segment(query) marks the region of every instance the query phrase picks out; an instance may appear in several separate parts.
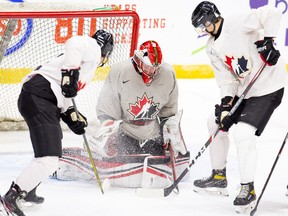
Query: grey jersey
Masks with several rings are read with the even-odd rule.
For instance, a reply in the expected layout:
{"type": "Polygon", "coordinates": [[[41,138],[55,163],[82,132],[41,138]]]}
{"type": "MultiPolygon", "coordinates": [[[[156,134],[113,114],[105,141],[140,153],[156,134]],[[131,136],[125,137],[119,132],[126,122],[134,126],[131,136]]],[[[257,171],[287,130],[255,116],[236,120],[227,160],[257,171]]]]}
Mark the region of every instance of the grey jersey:
{"type": "Polygon", "coordinates": [[[108,115],[117,120],[123,120],[122,128],[124,132],[138,140],[144,140],[154,138],[160,136],[160,129],[158,119],[157,117],[168,117],[176,114],[178,110],[178,87],[175,72],[172,66],[166,63],[163,63],[159,72],[150,85],[151,86],[146,86],[143,81],[141,76],[136,71],[132,63],[131,59],[130,59],[114,65],[111,69],[105,81],[103,89],[101,90],[97,105],[97,115],[108,115]]]}

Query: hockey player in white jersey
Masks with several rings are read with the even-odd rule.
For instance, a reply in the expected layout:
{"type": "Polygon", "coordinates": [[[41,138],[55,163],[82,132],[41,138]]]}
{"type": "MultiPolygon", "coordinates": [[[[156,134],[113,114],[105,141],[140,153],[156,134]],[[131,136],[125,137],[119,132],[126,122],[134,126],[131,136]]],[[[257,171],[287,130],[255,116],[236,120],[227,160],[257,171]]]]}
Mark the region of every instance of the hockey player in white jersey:
{"type": "Polygon", "coordinates": [[[77,119],[71,98],[76,97],[78,91],[91,81],[97,67],[106,63],[113,49],[114,44],[112,34],[103,30],[98,30],[92,37],[86,36],[75,36],[67,40],[64,53],[53,59],[49,62],[42,65],[26,76],[23,80],[23,86],[18,101],[18,107],[21,114],[24,118],[29,128],[30,136],[34,152],[34,157],[31,162],[22,172],[11,186],[7,193],[2,198],[2,202],[7,211],[14,215],[24,216],[24,213],[19,205],[19,200],[23,199],[30,202],[42,203],[45,198],[38,197],[35,192],[40,182],[56,171],[58,167],[59,159],[62,155],[62,131],[60,125],[60,117],[75,134],[83,134],[87,125],[86,118],[79,112],[81,118],[77,119]]]}
{"type": "Polygon", "coordinates": [[[212,175],[206,178],[194,181],[195,191],[204,190],[215,190],[227,196],[226,160],[228,152],[229,144],[228,130],[234,124],[236,124],[233,131],[234,138],[237,149],[241,188],[239,193],[234,201],[234,205],[237,211],[242,212],[251,208],[256,199],[254,188],[254,178],[256,166],[256,136],[260,136],[274,111],[279,105],[283,96],[284,88],[287,84],[287,75],[284,63],[279,51],[275,48],[274,39],[277,35],[281,17],[281,11],[275,8],[271,8],[267,6],[248,11],[225,18],[221,17],[220,13],[215,4],[208,1],[202,1],[195,9],[192,14],[192,24],[199,34],[208,34],[209,38],[207,44],[207,54],[211,61],[217,83],[220,89],[221,100],[220,104],[215,105],[215,115],[210,116],[208,120],[208,130],[211,135],[219,126],[221,130],[210,145],[210,155],[212,167],[212,175]],[[236,111],[231,116],[227,116],[228,113],[249,84],[263,63],[267,65],[244,99],[236,111]]]}

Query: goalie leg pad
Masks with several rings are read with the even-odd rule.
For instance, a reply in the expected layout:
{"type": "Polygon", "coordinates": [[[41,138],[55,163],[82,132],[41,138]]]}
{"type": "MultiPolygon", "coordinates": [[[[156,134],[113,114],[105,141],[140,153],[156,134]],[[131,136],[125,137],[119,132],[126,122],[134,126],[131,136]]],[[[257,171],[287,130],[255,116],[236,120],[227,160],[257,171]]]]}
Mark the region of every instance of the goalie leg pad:
{"type": "MultiPolygon", "coordinates": [[[[119,156],[114,158],[104,158],[92,151],[92,155],[100,177],[101,181],[108,178],[110,182],[111,186],[134,188],[142,187],[157,188],[161,188],[167,185],[172,179],[172,173],[170,157],[168,156],[153,156],[145,154],[119,156]]],[[[97,181],[86,150],[79,148],[63,148],[63,156],[60,160],[60,165],[55,177],[57,179],[66,181],[71,180],[90,182],[97,184],[97,181]]],[[[185,156],[179,155],[176,159],[176,164],[175,162],[177,176],[179,176],[189,164],[190,156],[189,151],[185,156]]]]}

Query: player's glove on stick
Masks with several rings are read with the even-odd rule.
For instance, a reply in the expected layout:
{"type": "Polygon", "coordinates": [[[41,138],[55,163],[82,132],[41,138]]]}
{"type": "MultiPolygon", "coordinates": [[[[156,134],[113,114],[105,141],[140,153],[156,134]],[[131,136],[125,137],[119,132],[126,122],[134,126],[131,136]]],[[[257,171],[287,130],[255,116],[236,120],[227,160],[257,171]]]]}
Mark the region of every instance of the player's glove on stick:
{"type": "Polygon", "coordinates": [[[270,66],[275,65],[277,62],[280,56],[280,52],[274,48],[273,41],[273,40],[274,39],[265,37],[264,40],[261,40],[254,43],[256,45],[258,53],[259,53],[261,58],[264,62],[270,66]]]}
{"type": "Polygon", "coordinates": [[[66,112],[62,113],[61,114],[61,118],[68,126],[74,133],[80,135],[85,133],[85,129],[84,128],[88,125],[86,117],[84,116],[79,112],[79,118],[78,120],[77,115],[75,111],[74,106],[73,108],[72,106],[68,108],[66,112]]]}
{"type": "Polygon", "coordinates": [[[74,97],[77,95],[78,89],[79,70],[80,69],[69,69],[71,70],[66,69],[62,69],[61,72],[62,72],[62,76],[61,85],[62,93],[65,97],[70,98],[74,97]]]}
{"type": "Polygon", "coordinates": [[[227,96],[221,99],[221,103],[220,105],[216,104],[215,107],[215,118],[216,116],[215,122],[219,125],[220,129],[224,131],[228,131],[229,129],[234,123],[230,116],[228,116],[229,112],[232,108],[232,99],[234,99],[230,96],[227,96]]]}

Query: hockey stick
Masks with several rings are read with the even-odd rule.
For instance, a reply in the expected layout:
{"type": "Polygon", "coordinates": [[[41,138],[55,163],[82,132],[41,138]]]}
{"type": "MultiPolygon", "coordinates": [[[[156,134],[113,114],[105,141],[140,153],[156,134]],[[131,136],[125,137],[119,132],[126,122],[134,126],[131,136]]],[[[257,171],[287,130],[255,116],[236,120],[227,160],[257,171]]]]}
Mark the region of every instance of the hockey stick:
{"type": "MultiPolygon", "coordinates": [[[[195,164],[195,162],[205,151],[220,131],[221,129],[218,127],[216,131],[211,135],[204,145],[200,150],[195,157],[179,176],[173,183],[173,184],[166,188],[157,189],[137,188],[136,190],[136,194],[140,196],[147,197],[152,197],[150,196],[157,197],[165,197],[169,195],[176,187],[179,183],[189,171],[191,167],[195,164]]],[[[251,88],[262,72],[266,66],[268,64],[264,63],[259,69],[244,91],[240,96],[238,100],[232,108],[228,114],[228,116],[231,116],[236,110],[240,105],[251,88]]]]}
{"type": "MultiPolygon", "coordinates": [[[[89,156],[90,161],[94,171],[94,173],[98,182],[98,184],[101,190],[102,194],[104,194],[104,191],[102,185],[97,169],[95,165],[94,159],[93,159],[91,151],[89,146],[88,143],[85,133],[83,135],[84,142],[89,156]]],[[[72,100],[73,106],[74,108],[78,119],[80,119],[80,117],[75,101],[73,97],[72,100]]]]}
{"type": "Polygon", "coordinates": [[[280,149],[275,160],[270,172],[266,181],[264,185],[260,195],[255,206],[251,212],[250,211],[250,216],[253,216],[257,210],[257,208],[264,192],[268,183],[273,172],[279,158],[281,154],[285,144],[288,138],[288,131],[287,133],[280,149]]]}
{"type": "Polygon", "coordinates": [[[19,20],[15,19],[9,19],[6,26],[4,33],[1,39],[0,46],[1,47],[0,52],[0,64],[2,61],[4,56],[10,42],[13,35],[14,30],[16,27],[17,21],[19,20]]]}
{"type": "MultiPolygon", "coordinates": [[[[173,181],[175,182],[177,178],[175,163],[175,158],[174,151],[171,145],[172,144],[169,144],[170,157],[171,161],[172,173],[173,177],[173,181]]],[[[175,193],[178,194],[179,192],[178,184],[175,188],[175,193]]],[[[170,142],[170,140],[168,141],[170,142]]]]}

